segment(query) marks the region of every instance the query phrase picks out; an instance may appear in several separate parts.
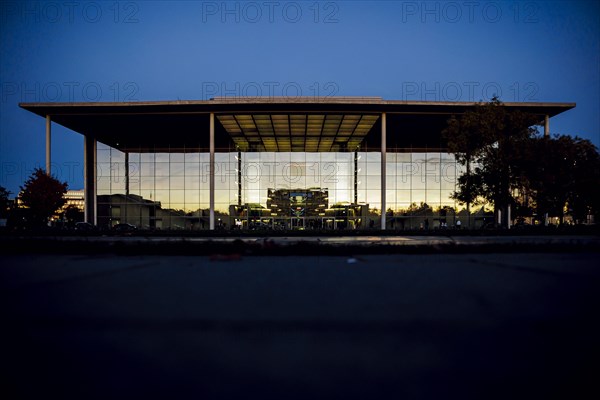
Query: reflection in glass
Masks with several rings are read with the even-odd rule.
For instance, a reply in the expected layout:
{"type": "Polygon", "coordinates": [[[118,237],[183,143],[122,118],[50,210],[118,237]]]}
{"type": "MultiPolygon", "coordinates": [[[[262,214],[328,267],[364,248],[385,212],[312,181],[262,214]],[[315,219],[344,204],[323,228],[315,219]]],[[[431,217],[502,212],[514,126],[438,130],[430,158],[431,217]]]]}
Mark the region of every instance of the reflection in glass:
{"type": "MultiPolygon", "coordinates": [[[[247,152],[228,151],[215,153],[215,214],[220,220],[221,228],[248,229],[264,224],[274,229],[347,229],[368,228],[368,222],[381,216],[381,155],[378,151],[358,152],[355,171],[355,154],[351,152],[247,152]],[[300,200],[293,203],[297,209],[290,208],[292,194],[300,200]]],[[[109,227],[121,222],[129,222],[146,229],[208,229],[209,205],[209,153],[187,149],[173,149],[169,152],[124,152],[99,143],[97,154],[98,223],[109,227]]],[[[453,154],[432,152],[424,153],[402,151],[387,153],[385,178],[386,188],[386,213],[394,224],[394,229],[418,228],[417,222],[424,215],[441,215],[448,208],[458,211],[456,202],[450,198],[462,167],[456,164],[453,154]]]]}

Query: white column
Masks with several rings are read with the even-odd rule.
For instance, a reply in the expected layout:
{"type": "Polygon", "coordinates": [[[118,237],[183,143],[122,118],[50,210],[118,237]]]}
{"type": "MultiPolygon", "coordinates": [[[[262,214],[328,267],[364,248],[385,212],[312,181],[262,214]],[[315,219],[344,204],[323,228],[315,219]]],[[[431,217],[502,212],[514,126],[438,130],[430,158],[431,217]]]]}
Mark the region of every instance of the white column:
{"type": "Polygon", "coordinates": [[[386,230],[386,113],[382,113],[381,118],[381,230],[386,230]]]}
{"type": "Polygon", "coordinates": [[[97,141],[93,138],[84,135],[84,211],[85,221],[94,225],[97,225],[96,184],[97,177],[96,168],[96,159],[97,141]]]}
{"type": "Polygon", "coordinates": [[[544,135],[545,137],[549,137],[550,136],[549,119],[549,115],[545,115],[544,126],[544,135]]]}
{"type": "MultiPolygon", "coordinates": [[[[124,176],[125,182],[125,192],[126,196],[129,196],[130,192],[130,182],[129,173],[130,175],[129,168],[129,152],[127,149],[124,153],[125,159],[124,165],[125,171],[125,178],[124,176]]],[[[127,206],[125,209],[127,210],[127,206]]]]}
{"type": "Polygon", "coordinates": [[[215,168],[214,127],[214,113],[210,113],[210,134],[209,132],[210,142],[209,175],[209,208],[210,206],[209,215],[209,229],[214,231],[215,227],[214,200],[215,200],[215,168]]]}
{"type": "Polygon", "coordinates": [[[47,175],[51,175],[51,119],[50,115],[46,115],[46,173],[47,175]]]}

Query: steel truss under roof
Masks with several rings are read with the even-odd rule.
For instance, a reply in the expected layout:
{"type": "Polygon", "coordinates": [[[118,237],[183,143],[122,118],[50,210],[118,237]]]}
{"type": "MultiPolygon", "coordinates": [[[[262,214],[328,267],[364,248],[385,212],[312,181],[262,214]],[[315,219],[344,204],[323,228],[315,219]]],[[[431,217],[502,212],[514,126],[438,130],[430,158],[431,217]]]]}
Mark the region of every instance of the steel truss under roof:
{"type": "Polygon", "coordinates": [[[318,152],[330,152],[341,151],[358,148],[379,117],[378,115],[358,114],[225,114],[216,116],[220,122],[238,148],[242,151],[287,152],[293,151],[318,152]]]}

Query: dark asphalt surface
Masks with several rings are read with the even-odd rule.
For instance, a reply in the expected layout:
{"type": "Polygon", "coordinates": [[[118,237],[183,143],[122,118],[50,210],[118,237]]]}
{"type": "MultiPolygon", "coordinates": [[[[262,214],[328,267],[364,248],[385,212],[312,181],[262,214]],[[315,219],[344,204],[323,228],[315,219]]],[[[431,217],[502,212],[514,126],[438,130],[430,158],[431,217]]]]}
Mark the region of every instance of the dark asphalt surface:
{"type": "Polygon", "coordinates": [[[207,257],[177,256],[136,256],[0,255],[3,327],[2,384],[5,399],[78,398],[301,399],[323,398],[362,399],[590,399],[598,397],[600,275],[597,253],[378,255],[351,257],[244,257],[240,260],[212,261],[207,257]]]}

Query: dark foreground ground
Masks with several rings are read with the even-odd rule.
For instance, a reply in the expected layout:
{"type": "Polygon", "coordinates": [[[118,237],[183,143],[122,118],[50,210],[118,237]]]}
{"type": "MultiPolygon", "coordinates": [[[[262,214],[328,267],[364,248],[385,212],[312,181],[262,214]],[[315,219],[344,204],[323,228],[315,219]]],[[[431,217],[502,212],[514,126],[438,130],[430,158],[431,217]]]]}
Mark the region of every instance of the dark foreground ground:
{"type": "Polygon", "coordinates": [[[98,254],[94,255],[29,255],[19,251],[0,256],[0,282],[2,315],[1,396],[5,399],[77,398],[282,399],[594,399],[598,398],[600,283],[597,251],[545,253],[409,254],[342,256],[248,256],[232,257],[98,254]]]}

